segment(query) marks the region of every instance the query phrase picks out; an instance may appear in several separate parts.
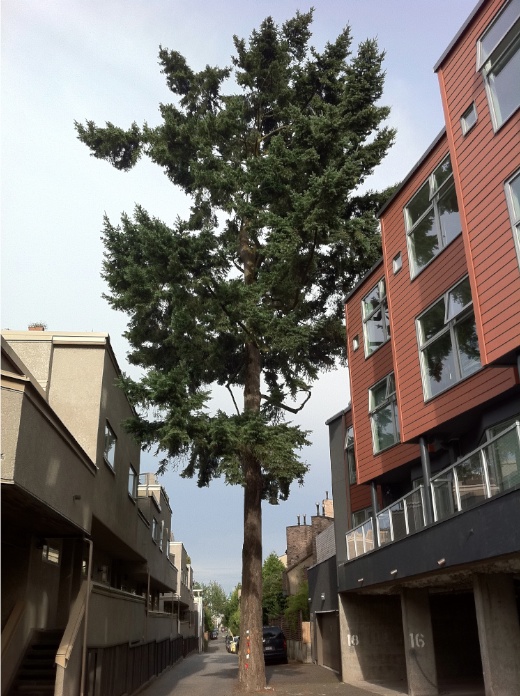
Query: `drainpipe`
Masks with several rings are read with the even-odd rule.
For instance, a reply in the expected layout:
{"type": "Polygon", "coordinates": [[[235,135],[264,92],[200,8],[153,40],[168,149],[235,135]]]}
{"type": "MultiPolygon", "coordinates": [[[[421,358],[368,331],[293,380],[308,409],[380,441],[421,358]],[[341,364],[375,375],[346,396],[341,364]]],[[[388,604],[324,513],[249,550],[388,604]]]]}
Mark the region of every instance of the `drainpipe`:
{"type": "Polygon", "coordinates": [[[379,548],[379,539],[377,531],[377,516],[378,510],[377,487],[376,482],[372,480],[371,485],[371,498],[373,513],[373,527],[374,531],[373,535],[374,541],[374,548],[379,548]]]}
{"type": "Polygon", "coordinates": [[[89,600],[91,589],[91,573],[93,553],[93,542],[89,539],[83,539],[89,546],[89,551],[87,567],[87,590],[85,602],[84,627],[81,666],[80,691],[80,696],[84,696],[85,692],[86,667],[87,645],[88,624],[89,610],[89,600]]]}
{"type": "Polygon", "coordinates": [[[433,522],[433,513],[430,483],[431,475],[430,460],[427,443],[425,437],[419,438],[421,459],[423,482],[424,480],[425,516],[425,522],[427,526],[433,522]]]}

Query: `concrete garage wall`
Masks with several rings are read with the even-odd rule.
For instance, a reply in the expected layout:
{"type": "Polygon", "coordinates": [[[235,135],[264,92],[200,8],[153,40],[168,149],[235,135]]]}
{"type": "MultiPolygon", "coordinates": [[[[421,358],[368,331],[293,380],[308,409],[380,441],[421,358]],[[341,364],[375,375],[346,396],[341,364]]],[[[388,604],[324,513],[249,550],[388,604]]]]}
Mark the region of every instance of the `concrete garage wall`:
{"type": "Polygon", "coordinates": [[[353,594],[341,594],[339,608],[342,663],[342,680],[347,683],[356,683],[362,681],[374,682],[387,681],[407,683],[406,668],[403,637],[403,630],[400,598],[396,596],[365,596],[353,594]]]}

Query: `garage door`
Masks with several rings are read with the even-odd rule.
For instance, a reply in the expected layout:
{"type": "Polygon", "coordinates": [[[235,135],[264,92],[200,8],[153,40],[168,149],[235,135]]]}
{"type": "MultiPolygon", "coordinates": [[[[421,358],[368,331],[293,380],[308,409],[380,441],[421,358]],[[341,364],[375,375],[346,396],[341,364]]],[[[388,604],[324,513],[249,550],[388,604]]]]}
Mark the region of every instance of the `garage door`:
{"type": "Polygon", "coordinates": [[[326,613],[317,613],[318,629],[318,659],[319,663],[338,672],[341,671],[340,643],[339,632],[339,615],[335,612],[328,612],[326,613]]]}

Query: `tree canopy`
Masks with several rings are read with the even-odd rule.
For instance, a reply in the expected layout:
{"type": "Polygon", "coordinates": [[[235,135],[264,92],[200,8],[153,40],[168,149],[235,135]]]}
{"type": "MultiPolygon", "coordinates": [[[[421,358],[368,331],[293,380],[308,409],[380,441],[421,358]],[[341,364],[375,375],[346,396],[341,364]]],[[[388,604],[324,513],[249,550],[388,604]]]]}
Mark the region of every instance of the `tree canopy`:
{"type": "Polygon", "coordinates": [[[143,444],[162,453],[161,468],[184,457],[183,476],[196,477],[201,487],[217,476],[244,487],[244,537],[241,612],[241,632],[249,631],[252,649],[246,654],[241,641],[240,680],[248,691],[265,686],[261,633],[261,500],[287,499],[292,481],[302,482],[307,467],[298,454],[307,441],[307,434],[289,419],[305,405],[320,371],[332,368],[344,352],[343,298],[380,255],[380,238],[375,214],[386,195],[359,189],[393,144],[394,132],[384,124],[390,110],[380,103],[384,83],[383,54],[373,40],[363,41],[354,52],[348,26],[321,53],[310,45],[312,15],[312,11],[297,14],[279,27],[269,16],[247,41],[234,36],[235,53],[230,66],[193,71],[180,53],[160,47],[159,61],[173,100],[160,105],[161,125],[133,124],[126,130],[109,123],[100,128],[90,120],[76,126],[79,137],[95,155],[125,172],[146,155],[191,198],[191,214],[169,226],[139,206],[118,225],[105,218],[103,275],[108,284],[110,305],[128,314],[129,361],[145,370],[141,380],[123,379],[123,384],[138,413],[127,426],[143,444]],[[231,408],[211,413],[208,404],[213,384],[228,389],[231,408]],[[237,390],[243,392],[243,404],[239,404],[237,390]]]}

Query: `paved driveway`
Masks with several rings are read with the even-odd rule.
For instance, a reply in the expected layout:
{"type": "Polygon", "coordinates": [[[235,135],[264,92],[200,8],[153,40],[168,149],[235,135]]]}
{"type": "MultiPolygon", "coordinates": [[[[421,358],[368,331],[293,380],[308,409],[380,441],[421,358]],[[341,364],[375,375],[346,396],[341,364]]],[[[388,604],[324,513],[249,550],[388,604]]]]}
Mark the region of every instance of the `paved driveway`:
{"type": "MultiPolygon", "coordinates": [[[[220,637],[209,643],[208,653],[192,654],[156,679],[147,687],[139,692],[139,696],[238,696],[238,677],[237,656],[226,652],[224,638],[220,637]]],[[[406,690],[398,691],[375,687],[370,690],[341,683],[334,672],[314,665],[297,663],[290,663],[286,665],[270,665],[266,667],[266,696],[345,696],[392,696],[405,694],[406,690]]]]}

